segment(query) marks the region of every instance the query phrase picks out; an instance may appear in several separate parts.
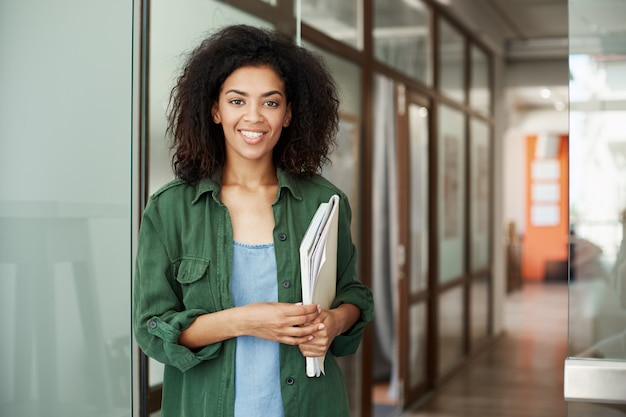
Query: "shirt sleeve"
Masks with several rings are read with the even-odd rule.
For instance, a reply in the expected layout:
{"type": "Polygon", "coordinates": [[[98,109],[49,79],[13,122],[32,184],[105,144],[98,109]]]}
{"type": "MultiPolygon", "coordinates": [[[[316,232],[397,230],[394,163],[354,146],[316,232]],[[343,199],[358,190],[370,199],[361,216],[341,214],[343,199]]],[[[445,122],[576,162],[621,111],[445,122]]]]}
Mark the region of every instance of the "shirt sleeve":
{"type": "Polygon", "coordinates": [[[135,338],[139,346],[145,354],[162,363],[173,366],[183,372],[191,368],[202,361],[217,357],[222,348],[222,343],[211,344],[199,349],[192,350],[178,343],[181,332],[188,327],[199,316],[209,312],[198,309],[186,310],[180,296],[181,292],[173,273],[169,254],[164,241],[164,234],[158,214],[158,207],[151,200],[144,211],[139,236],[135,269],[134,286],[133,325],[135,338]]]}
{"type": "Polygon", "coordinates": [[[332,306],[334,308],[344,303],[353,304],[361,310],[361,315],[355,324],[347,331],[335,338],[330,348],[331,352],[336,356],[343,356],[353,354],[357,351],[367,324],[372,321],[374,312],[373,296],[371,290],[360,282],[356,275],[356,250],[352,241],[350,229],[351,211],[346,195],[342,195],[340,200],[338,230],[337,288],[337,294],[332,306]]]}

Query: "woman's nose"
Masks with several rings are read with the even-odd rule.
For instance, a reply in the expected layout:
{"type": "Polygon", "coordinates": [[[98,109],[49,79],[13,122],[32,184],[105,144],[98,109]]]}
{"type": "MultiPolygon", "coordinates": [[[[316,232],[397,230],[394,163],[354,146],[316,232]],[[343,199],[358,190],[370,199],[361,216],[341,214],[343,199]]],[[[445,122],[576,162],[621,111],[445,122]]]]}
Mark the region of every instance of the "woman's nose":
{"type": "Polygon", "coordinates": [[[263,118],[262,114],[258,105],[249,105],[246,110],[244,117],[244,120],[248,122],[255,123],[261,121],[263,118]]]}

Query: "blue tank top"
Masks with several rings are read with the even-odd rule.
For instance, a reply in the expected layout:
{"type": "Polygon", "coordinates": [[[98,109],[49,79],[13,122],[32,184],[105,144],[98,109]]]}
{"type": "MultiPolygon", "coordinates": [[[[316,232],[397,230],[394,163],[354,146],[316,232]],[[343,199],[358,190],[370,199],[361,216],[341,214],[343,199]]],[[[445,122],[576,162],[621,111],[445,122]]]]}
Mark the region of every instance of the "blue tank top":
{"type": "MultiPolygon", "coordinates": [[[[284,415],[281,395],[280,378],[279,343],[250,336],[242,336],[236,338],[235,371],[235,417],[280,417],[284,415]]],[[[273,244],[250,245],[233,242],[233,256],[231,289],[235,306],[241,306],[256,302],[274,302],[278,301],[277,269],[273,244]]]]}

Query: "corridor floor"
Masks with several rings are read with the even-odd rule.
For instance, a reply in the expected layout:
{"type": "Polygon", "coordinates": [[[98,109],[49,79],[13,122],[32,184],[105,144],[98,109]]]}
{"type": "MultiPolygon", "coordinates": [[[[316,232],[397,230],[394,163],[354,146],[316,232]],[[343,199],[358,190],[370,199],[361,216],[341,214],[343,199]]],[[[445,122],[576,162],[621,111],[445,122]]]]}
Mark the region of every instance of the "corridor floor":
{"type": "Polygon", "coordinates": [[[566,284],[537,284],[531,283],[510,294],[506,302],[505,332],[492,346],[480,354],[467,366],[442,386],[438,393],[405,414],[401,417],[566,417],[566,404],[563,398],[563,368],[567,350],[567,315],[568,289],[566,284]]]}

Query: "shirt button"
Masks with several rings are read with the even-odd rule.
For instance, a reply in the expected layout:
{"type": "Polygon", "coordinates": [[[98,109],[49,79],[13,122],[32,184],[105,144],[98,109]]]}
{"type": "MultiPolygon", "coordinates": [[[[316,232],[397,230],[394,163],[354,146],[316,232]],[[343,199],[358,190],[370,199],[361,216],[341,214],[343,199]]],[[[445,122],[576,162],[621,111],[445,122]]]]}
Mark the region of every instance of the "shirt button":
{"type": "Polygon", "coordinates": [[[157,326],[157,324],[155,320],[151,320],[149,323],[149,327],[152,329],[155,329],[157,326]]]}
{"type": "Polygon", "coordinates": [[[279,233],[278,237],[280,241],[285,241],[287,239],[287,235],[284,233],[279,233]]]}
{"type": "Polygon", "coordinates": [[[286,289],[290,287],[290,282],[286,280],[282,282],[283,289],[284,288],[286,289]]]}
{"type": "Polygon", "coordinates": [[[289,385],[293,385],[295,381],[294,380],[292,377],[288,377],[287,379],[286,377],[286,384],[289,385]]]}

